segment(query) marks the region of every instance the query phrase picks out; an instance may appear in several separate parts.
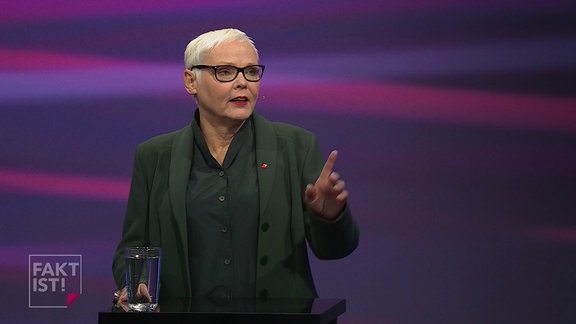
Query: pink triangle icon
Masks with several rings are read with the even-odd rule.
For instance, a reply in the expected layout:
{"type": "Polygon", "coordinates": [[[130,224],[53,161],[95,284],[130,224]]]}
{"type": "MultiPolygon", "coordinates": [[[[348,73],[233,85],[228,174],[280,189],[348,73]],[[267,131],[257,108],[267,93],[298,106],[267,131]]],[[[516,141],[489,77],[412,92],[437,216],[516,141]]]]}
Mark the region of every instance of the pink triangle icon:
{"type": "Polygon", "coordinates": [[[81,295],[78,293],[70,293],[68,294],[67,295],[67,307],[71,307],[69,306],[81,295]]]}

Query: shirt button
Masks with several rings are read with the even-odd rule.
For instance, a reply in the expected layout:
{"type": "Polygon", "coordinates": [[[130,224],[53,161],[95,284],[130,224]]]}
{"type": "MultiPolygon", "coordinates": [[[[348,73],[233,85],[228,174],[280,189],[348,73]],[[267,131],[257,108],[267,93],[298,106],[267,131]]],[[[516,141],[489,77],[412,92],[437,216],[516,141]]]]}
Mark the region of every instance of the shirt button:
{"type": "Polygon", "coordinates": [[[267,256],[263,256],[262,258],[261,256],[260,263],[260,264],[264,266],[265,265],[266,265],[268,261],[268,257],[267,256]]]}
{"type": "Polygon", "coordinates": [[[223,233],[227,233],[228,232],[228,228],[225,226],[221,228],[221,232],[223,233]]]}
{"type": "Polygon", "coordinates": [[[269,223],[265,222],[267,223],[263,223],[261,226],[261,230],[264,232],[267,232],[269,228],[269,223]]]}
{"type": "Polygon", "coordinates": [[[224,202],[225,201],[225,197],[226,196],[222,195],[218,197],[218,199],[220,202],[224,202]]]}
{"type": "Polygon", "coordinates": [[[231,264],[231,260],[229,258],[225,258],[224,260],[224,264],[226,265],[230,265],[231,264]]]}
{"type": "Polygon", "coordinates": [[[219,170],[218,176],[222,177],[222,175],[223,177],[225,173],[222,169],[220,172],[219,170]]]}

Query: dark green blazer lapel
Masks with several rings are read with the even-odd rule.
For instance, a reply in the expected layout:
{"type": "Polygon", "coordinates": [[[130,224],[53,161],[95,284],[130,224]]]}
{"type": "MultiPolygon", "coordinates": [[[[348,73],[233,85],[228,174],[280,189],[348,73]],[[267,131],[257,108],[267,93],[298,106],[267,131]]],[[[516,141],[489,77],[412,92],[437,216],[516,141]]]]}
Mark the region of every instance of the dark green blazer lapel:
{"type": "Polygon", "coordinates": [[[275,131],[271,123],[267,121],[256,113],[253,113],[253,117],[255,132],[256,156],[258,181],[259,185],[259,195],[260,215],[262,216],[265,211],[273,189],[275,174],[278,170],[277,157],[277,144],[275,131]]]}
{"type": "Polygon", "coordinates": [[[186,196],[192,160],[193,150],[193,133],[191,127],[185,127],[178,135],[175,139],[172,147],[169,179],[170,197],[174,215],[182,242],[182,250],[186,253],[182,256],[188,265],[188,246],[186,216],[186,196]]]}

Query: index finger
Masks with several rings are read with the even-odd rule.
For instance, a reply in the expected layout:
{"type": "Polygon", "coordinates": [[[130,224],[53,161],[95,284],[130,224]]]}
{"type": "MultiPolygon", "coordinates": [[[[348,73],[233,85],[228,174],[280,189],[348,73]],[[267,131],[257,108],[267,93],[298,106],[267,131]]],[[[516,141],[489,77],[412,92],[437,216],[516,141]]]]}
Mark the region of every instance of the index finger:
{"type": "Polygon", "coordinates": [[[337,158],[338,152],[337,150],[333,150],[330,154],[320,174],[319,178],[328,178],[331,173],[332,173],[335,162],[337,158]]]}

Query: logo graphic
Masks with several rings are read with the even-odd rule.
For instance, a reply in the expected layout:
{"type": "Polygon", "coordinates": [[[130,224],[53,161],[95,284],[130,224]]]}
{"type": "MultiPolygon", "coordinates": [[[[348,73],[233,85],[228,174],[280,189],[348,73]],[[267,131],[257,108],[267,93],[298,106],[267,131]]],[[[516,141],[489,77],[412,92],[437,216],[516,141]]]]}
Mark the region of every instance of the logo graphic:
{"type": "Polygon", "coordinates": [[[82,255],[45,255],[35,254],[29,256],[29,308],[66,308],[70,306],[74,300],[78,298],[82,292],[82,255]]]}

